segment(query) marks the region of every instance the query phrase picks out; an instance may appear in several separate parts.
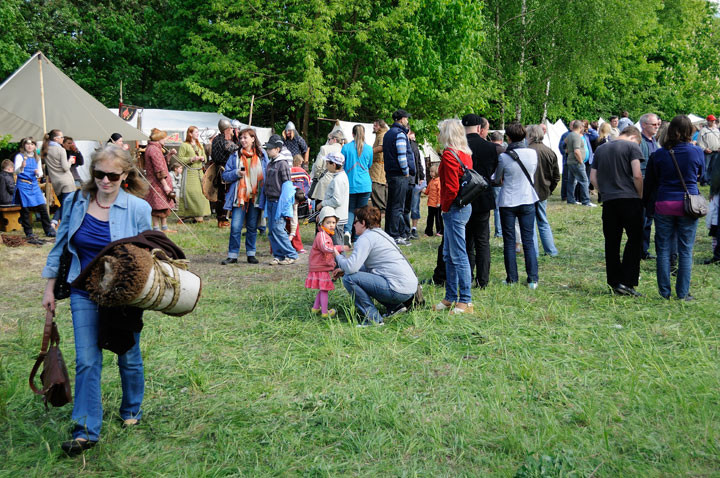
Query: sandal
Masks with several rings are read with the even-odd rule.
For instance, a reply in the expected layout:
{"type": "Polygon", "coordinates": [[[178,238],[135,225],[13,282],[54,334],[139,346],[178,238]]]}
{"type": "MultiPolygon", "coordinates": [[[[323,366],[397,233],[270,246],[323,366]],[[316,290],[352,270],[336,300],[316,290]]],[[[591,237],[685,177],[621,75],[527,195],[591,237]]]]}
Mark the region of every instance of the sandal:
{"type": "Polygon", "coordinates": [[[453,305],[452,302],[450,305],[446,305],[443,301],[440,302],[432,307],[432,310],[437,311],[449,310],[453,305]]]}

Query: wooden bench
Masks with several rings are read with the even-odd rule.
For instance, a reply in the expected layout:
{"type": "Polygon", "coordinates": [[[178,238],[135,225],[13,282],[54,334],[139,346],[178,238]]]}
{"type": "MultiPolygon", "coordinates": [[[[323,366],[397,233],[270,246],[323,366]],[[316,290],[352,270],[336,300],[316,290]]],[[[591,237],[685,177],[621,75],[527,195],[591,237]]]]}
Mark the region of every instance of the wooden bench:
{"type": "Polygon", "coordinates": [[[0,206],[0,231],[6,232],[13,231],[22,230],[19,220],[21,207],[19,206],[0,206]]]}

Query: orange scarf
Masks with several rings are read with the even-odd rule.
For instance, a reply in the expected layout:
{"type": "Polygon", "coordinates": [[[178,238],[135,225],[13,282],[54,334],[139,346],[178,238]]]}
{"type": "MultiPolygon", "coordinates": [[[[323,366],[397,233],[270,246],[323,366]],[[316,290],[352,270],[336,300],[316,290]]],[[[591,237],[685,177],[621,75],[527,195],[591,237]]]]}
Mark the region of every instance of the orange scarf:
{"type": "Polygon", "coordinates": [[[253,152],[248,152],[243,149],[240,153],[238,159],[238,167],[245,165],[245,174],[238,180],[237,195],[237,202],[240,207],[251,201],[254,201],[258,194],[258,190],[262,187],[263,179],[262,165],[257,154],[253,152]]]}

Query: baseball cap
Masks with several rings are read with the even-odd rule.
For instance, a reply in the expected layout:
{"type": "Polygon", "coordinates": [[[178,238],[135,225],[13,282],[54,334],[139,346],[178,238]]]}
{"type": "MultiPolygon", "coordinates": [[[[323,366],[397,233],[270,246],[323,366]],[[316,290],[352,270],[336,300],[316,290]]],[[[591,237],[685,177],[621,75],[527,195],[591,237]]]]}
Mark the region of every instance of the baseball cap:
{"type": "Polygon", "coordinates": [[[265,144],[264,147],[266,149],[281,148],[284,144],[284,143],[281,136],[277,134],[273,134],[265,144]]]}
{"type": "Polygon", "coordinates": [[[706,117],[707,122],[708,121],[716,121],[716,117],[713,115],[711,114],[706,117]]]}
{"type": "Polygon", "coordinates": [[[343,154],[339,153],[331,152],[326,157],[326,161],[329,161],[341,166],[344,166],[345,158],[343,154]]]}
{"type": "Polygon", "coordinates": [[[480,116],[476,114],[471,113],[464,116],[463,116],[461,121],[463,126],[474,126],[481,125],[481,118],[480,116]]]}

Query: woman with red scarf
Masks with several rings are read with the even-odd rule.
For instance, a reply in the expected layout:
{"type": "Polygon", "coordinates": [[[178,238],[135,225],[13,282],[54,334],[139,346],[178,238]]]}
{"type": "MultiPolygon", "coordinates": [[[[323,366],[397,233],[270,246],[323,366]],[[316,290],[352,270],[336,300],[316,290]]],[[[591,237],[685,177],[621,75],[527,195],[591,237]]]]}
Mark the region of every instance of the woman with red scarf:
{"type": "Polygon", "coordinates": [[[248,263],[257,264],[256,253],[257,224],[265,203],[263,191],[263,184],[268,158],[252,128],[245,128],[239,132],[242,149],[230,156],[222,174],[222,179],[229,187],[225,199],[224,209],[232,212],[228,254],[227,258],[220,263],[224,265],[237,263],[240,247],[241,232],[244,224],[246,228],[245,246],[248,263]]]}

